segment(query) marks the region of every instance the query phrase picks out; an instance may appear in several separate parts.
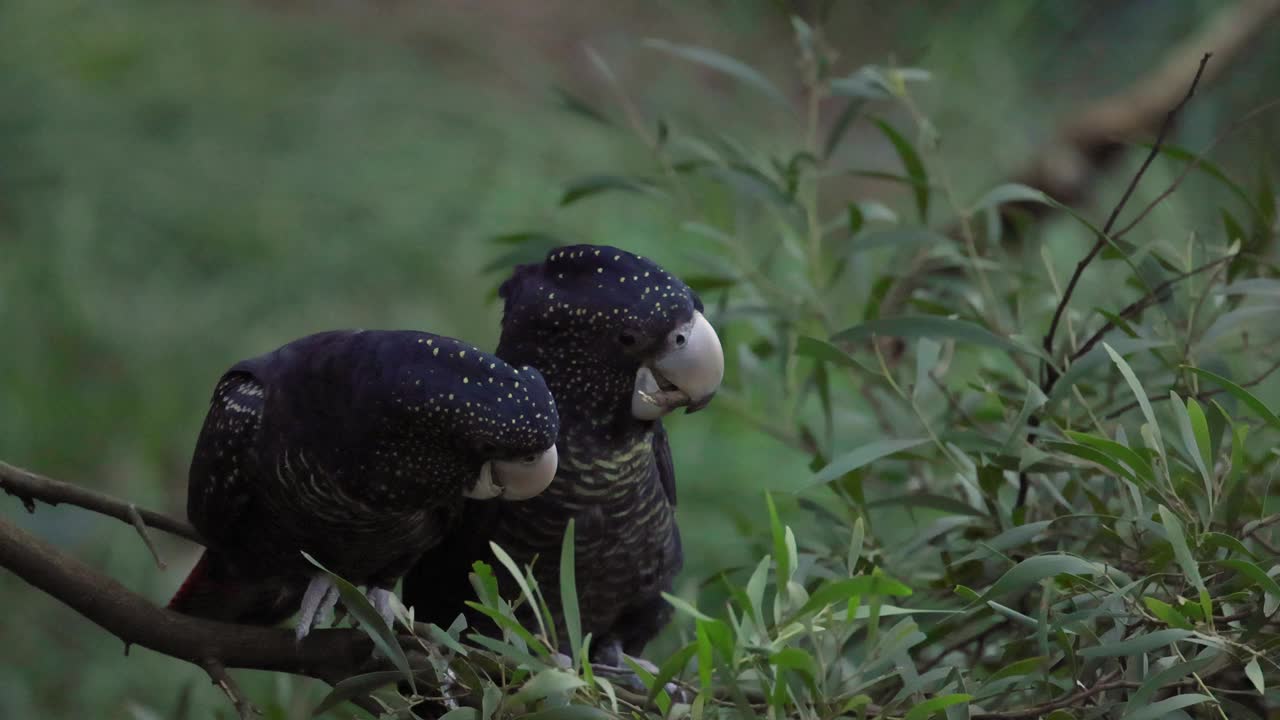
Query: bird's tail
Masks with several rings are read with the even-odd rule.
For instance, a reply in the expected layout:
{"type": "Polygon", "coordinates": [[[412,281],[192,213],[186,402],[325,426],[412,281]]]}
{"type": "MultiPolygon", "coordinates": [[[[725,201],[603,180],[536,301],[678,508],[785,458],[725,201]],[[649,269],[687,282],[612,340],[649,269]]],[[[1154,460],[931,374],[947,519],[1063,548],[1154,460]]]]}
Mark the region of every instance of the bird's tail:
{"type": "Polygon", "coordinates": [[[222,554],[206,549],[168,604],[168,609],[184,614],[205,619],[259,625],[274,625],[284,620],[297,611],[306,585],[306,579],[278,577],[260,578],[247,578],[238,573],[222,554]]]}

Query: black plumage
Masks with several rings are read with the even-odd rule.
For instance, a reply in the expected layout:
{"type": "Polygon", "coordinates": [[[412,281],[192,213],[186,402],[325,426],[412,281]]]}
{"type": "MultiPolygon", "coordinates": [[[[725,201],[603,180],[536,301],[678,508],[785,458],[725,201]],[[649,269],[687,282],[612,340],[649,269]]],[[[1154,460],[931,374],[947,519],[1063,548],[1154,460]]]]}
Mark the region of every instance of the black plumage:
{"type": "Polygon", "coordinates": [[[237,363],[218,382],[194,453],[189,476],[188,517],[208,542],[208,550],[169,606],[179,611],[208,618],[267,624],[277,623],[296,611],[317,571],[301,556],[303,551],[354,583],[389,592],[399,578],[453,523],[490,462],[520,468],[548,455],[553,463],[559,421],[554,402],[538,370],[515,367],[464,342],[428,333],[405,331],[335,331],[305,337],[264,355],[237,363]]]}
{"type": "MultiPolygon", "coordinates": [[[[668,622],[671,610],[660,594],[671,589],[682,564],[681,541],[675,518],[676,490],[670,448],[659,416],[674,406],[651,411],[640,391],[646,377],[654,393],[695,409],[709,402],[724,372],[719,341],[701,314],[702,302],[689,287],[649,260],[615,248],[589,245],[555,249],[543,263],[520,266],[499,290],[506,306],[497,354],[509,362],[530,364],[542,372],[557,401],[561,423],[558,475],[546,492],[526,503],[468,509],[458,526],[405,577],[404,595],[420,619],[447,626],[474,596],[466,576],[473,560],[493,561],[487,543],[494,540],[522,566],[533,563],[535,577],[562,631],[563,623],[559,593],[559,550],[568,520],[575,519],[577,582],[583,633],[592,633],[595,660],[619,666],[621,652],[636,655],[668,622]],[[696,348],[698,358],[682,357],[687,345],[696,348]]],[[[504,596],[514,597],[515,588],[502,573],[504,596]]],[[[469,613],[469,622],[491,628],[477,613],[469,613]]]]}

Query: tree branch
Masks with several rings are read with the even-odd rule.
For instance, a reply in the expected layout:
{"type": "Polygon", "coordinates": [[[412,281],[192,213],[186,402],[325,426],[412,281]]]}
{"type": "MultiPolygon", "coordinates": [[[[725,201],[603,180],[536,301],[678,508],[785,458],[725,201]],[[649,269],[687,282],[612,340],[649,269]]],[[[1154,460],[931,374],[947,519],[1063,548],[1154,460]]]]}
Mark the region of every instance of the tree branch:
{"type": "Polygon", "coordinates": [[[315,630],[299,643],[290,630],[221,623],[187,616],[160,607],[0,517],[0,565],[130,645],[136,645],[202,666],[213,659],[226,668],[244,668],[292,673],[332,681],[360,671],[372,658],[373,644],[362,631],[351,629],[315,630]]]}
{"type": "MultiPolygon", "coordinates": [[[[1174,285],[1188,278],[1215,268],[1236,256],[1228,255],[1208,262],[1188,271],[1182,273],[1158,285],[1145,295],[1124,308],[1116,316],[1125,320],[1134,320],[1149,307],[1168,298],[1169,293],[1174,285]]],[[[1109,320],[1070,355],[1071,362],[1077,361],[1090,352],[1116,325],[1114,321],[1109,320]]]]}
{"type": "MultiPolygon", "coordinates": [[[[1047,356],[1053,358],[1053,346],[1057,329],[1084,272],[1108,242],[1120,214],[1148,168],[1160,151],[1166,136],[1180,112],[1193,96],[1212,54],[1205,53],[1186,93],[1178,103],[1167,113],[1154,142],[1145,160],[1131,179],[1120,199],[1111,212],[1092,248],[1077,265],[1056,308],[1042,344],[1047,356]]],[[[1047,393],[1057,380],[1057,371],[1050,365],[1046,365],[1046,378],[1041,389],[1047,393]]]]}
{"type": "Polygon", "coordinates": [[[137,527],[136,518],[147,526],[204,545],[204,541],[197,530],[187,522],[156,512],[138,508],[133,504],[72,484],[39,475],[0,461],[0,489],[19,498],[29,512],[34,512],[36,500],[50,505],[69,504],[111,517],[137,527]]]}
{"type": "MultiPolygon", "coordinates": [[[[1166,113],[1155,140],[1145,160],[1131,179],[1120,199],[1113,209],[1090,250],[1075,268],[1053,314],[1049,327],[1041,342],[1045,359],[1041,364],[1043,369],[1040,389],[1045,395],[1049,395],[1061,375],[1053,361],[1055,335],[1060,322],[1085,271],[1107,243],[1111,242],[1110,235],[1120,214],[1148,168],[1160,151],[1166,136],[1180,112],[1193,96],[1205,72],[1211,53],[1204,53],[1201,58],[1195,74],[1182,99],[1166,113]]],[[[1030,483],[1026,471],[1020,471],[1019,476],[1019,486],[1014,508],[1019,509],[1024,506],[1030,483]]],[[[1036,441],[1041,420],[1040,414],[1033,414],[1028,420],[1027,442],[1033,445],[1036,441]]]]}

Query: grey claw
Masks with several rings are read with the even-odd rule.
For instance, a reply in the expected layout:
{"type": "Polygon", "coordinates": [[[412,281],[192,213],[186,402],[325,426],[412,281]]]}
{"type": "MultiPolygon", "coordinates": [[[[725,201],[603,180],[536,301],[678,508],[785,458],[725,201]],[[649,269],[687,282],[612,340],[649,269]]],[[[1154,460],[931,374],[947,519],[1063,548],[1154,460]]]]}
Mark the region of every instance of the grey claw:
{"type": "Polygon", "coordinates": [[[296,637],[299,641],[306,637],[313,628],[320,626],[332,618],[334,608],[339,597],[337,588],[325,575],[317,575],[312,578],[303,596],[299,617],[295,631],[296,637]]]}
{"type": "Polygon", "coordinates": [[[394,629],[395,625],[394,598],[395,598],[393,591],[385,588],[377,587],[372,587],[367,590],[366,596],[375,609],[389,627],[394,629]]]}

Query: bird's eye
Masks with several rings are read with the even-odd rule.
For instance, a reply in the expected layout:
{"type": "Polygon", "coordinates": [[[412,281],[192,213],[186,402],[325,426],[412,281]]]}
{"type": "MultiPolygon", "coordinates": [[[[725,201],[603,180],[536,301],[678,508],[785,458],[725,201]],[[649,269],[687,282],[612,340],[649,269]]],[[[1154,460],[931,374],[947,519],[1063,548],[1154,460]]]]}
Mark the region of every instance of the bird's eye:
{"type": "Polygon", "coordinates": [[[529,454],[520,459],[522,463],[530,465],[535,463],[538,458],[538,454],[529,454]]]}
{"type": "Polygon", "coordinates": [[[683,347],[687,342],[687,336],[683,333],[677,333],[675,339],[675,343],[677,347],[683,347]]]}
{"type": "Polygon", "coordinates": [[[618,340],[624,347],[631,347],[636,343],[636,339],[635,335],[629,332],[624,332],[619,335],[618,340]]]}

